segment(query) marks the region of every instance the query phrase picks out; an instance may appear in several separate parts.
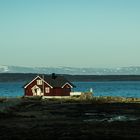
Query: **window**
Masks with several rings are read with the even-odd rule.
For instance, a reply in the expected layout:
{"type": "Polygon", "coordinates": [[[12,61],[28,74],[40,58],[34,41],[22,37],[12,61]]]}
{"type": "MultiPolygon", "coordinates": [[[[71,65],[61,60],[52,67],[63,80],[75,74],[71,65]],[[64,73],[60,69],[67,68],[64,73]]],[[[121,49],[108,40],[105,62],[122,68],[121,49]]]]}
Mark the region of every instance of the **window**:
{"type": "Polygon", "coordinates": [[[42,85],[42,80],[37,80],[37,85],[42,85]]]}
{"type": "Polygon", "coordinates": [[[45,88],[46,93],[50,93],[50,88],[48,87],[45,88]]]}

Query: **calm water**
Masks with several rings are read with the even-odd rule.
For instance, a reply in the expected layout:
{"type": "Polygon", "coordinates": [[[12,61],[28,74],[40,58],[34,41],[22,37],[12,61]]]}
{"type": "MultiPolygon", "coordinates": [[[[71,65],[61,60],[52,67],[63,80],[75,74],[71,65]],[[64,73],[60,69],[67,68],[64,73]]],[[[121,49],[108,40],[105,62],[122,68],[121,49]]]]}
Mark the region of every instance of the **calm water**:
{"type": "MultiPolygon", "coordinates": [[[[76,85],[76,89],[75,87],[74,91],[84,91],[82,92],[89,91],[91,87],[92,88],[94,93],[94,96],[114,96],[131,97],[140,97],[140,81],[119,81],[115,82],[72,82],[76,85]]],[[[24,95],[24,91],[23,88],[22,88],[25,83],[25,82],[12,82],[7,83],[0,83],[0,96],[13,97],[19,96],[23,96],[24,95]]]]}

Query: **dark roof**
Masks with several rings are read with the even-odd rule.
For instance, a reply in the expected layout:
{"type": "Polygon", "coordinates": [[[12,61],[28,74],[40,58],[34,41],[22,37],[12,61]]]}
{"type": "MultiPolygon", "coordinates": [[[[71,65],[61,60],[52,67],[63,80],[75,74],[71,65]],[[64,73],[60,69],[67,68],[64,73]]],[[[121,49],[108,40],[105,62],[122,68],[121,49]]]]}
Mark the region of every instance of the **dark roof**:
{"type": "MultiPolygon", "coordinates": [[[[74,85],[62,76],[58,76],[57,75],[53,76],[46,76],[45,75],[44,80],[53,87],[61,87],[65,84],[68,83],[73,87],[75,87],[75,85],[74,85]]],[[[43,77],[42,76],[42,78],[43,78],[43,77]]]]}
{"type": "MultiPolygon", "coordinates": [[[[55,75],[54,72],[52,75],[48,76],[38,75],[38,76],[46,81],[50,86],[55,87],[61,87],[65,85],[67,83],[69,83],[72,87],[76,87],[76,86],[66,79],[65,80],[64,76],[55,75]]],[[[24,88],[29,85],[32,81],[24,85],[24,88]]],[[[35,79],[34,77],[33,81],[35,79]]]]}

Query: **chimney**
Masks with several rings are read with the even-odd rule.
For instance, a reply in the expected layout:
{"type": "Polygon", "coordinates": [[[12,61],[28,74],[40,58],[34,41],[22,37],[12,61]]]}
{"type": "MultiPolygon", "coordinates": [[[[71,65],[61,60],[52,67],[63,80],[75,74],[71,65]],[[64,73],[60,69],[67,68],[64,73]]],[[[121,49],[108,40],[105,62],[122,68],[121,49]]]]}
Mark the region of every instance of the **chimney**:
{"type": "Polygon", "coordinates": [[[52,79],[56,79],[56,77],[57,77],[55,73],[52,73],[52,79]]]}

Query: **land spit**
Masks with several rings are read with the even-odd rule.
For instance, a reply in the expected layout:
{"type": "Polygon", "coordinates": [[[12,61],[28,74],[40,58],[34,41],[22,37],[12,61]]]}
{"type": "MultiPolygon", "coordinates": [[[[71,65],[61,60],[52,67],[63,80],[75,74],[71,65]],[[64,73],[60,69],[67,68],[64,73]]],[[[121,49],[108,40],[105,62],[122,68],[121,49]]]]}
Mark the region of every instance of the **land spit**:
{"type": "Polygon", "coordinates": [[[17,139],[23,140],[32,139],[36,140],[37,139],[41,140],[48,139],[64,140],[77,139],[81,140],[92,139],[118,139],[122,138],[125,139],[140,139],[140,103],[132,103],[110,102],[107,103],[103,102],[95,102],[88,100],[70,100],[52,99],[46,100],[27,98],[16,98],[14,99],[6,99],[0,101],[0,139],[6,140],[17,139]]]}

